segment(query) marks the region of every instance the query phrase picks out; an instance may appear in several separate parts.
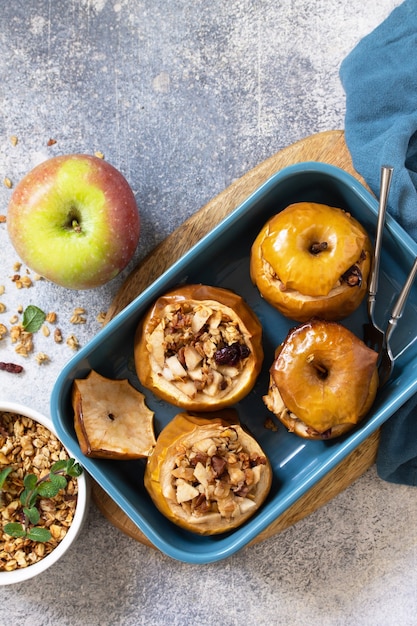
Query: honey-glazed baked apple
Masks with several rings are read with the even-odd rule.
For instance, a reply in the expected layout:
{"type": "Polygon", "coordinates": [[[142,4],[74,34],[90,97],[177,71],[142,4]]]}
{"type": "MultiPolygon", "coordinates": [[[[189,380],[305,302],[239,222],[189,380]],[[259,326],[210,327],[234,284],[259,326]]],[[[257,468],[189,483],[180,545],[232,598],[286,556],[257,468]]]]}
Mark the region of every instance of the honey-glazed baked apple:
{"type": "Polygon", "coordinates": [[[198,534],[210,535],[228,531],[241,525],[255,513],[267,498],[272,483],[272,470],[268,459],[253,436],[240,425],[236,410],[228,409],[212,414],[203,415],[180,413],[162,430],[157,439],[156,447],[148,458],[145,473],[144,484],[155,505],[163,515],[181,527],[198,534]]]}
{"type": "Polygon", "coordinates": [[[329,320],[341,320],[357,309],[367,292],[367,284],[371,263],[371,242],[363,226],[348,213],[341,209],[313,202],[300,202],[292,204],[268,220],[257,236],[251,248],[250,270],[251,278],[262,296],[285,316],[300,322],[316,317],[329,320]]]}
{"type": "Polygon", "coordinates": [[[378,386],[377,353],[350,331],[339,323],[316,319],[300,325],[290,331],[282,344],[276,349],[274,361],[270,369],[270,381],[268,393],[263,399],[267,407],[291,432],[308,439],[330,439],[341,435],[349,431],[365,417],[374,402],[378,386]]]}
{"type": "Polygon", "coordinates": [[[251,391],[261,370],[263,360],[262,327],[256,315],[240,296],[227,289],[198,284],[179,286],[158,298],[138,325],[134,340],[134,355],[136,371],[141,384],[159,397],[178,407],[196,411],[205,411],[224,408],[238,402],[251,391]]]}

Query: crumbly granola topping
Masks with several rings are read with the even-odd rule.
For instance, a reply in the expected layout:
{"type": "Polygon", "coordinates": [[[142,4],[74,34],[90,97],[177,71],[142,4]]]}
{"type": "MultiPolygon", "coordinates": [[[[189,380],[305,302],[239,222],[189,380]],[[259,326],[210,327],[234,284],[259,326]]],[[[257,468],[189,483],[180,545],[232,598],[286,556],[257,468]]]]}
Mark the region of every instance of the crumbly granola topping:
{"type": "Polygon", "coordinates": [[[236,383],[250,353],[243,334],[236,320],[232,320],[223,310],[212,308],[205,304],[191,303],[166,307],[163,318],[155,321],[155,326],[148,338],[148,348],[152,356],[154,369],[159,371],[161,376],[176,386],[192,399],[198,393],[219,397],[227,393],[236,383]]]}
{"type": "Polygon", "coordinates": [[[266,465],[266,458],[255,453],[251,453],[244,449],[239,440],[236,430],[231,427],[226,427],[219,432],[219,436],[206,438],[196,442],[188,448],[185,443],[178,446],[175,464],[171,472],[172,486],[174,490],[177,504],[181,505],[188,515],[197,516],[204,516],[211,513],[218,513],[224,518],[229,519],[254,506],[254,493],[259,482],[266,465]]]}

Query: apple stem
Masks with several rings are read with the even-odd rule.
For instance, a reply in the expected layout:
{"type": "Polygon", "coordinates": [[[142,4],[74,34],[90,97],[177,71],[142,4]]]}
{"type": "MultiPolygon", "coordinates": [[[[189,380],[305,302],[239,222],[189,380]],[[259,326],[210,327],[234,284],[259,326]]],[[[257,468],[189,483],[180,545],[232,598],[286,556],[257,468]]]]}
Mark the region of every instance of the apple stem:
{"type": "Polygon", "coordinates": [[[81,227],[78,221],[79,220],[73,219],[71,224],[74,231],[77,232],[81,232],[81,227]]]}

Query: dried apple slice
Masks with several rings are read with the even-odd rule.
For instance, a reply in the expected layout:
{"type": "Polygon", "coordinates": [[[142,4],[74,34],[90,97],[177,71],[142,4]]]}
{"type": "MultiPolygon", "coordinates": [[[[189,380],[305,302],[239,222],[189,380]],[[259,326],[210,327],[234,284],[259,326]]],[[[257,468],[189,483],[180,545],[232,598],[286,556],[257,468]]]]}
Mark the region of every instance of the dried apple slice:
{"type": "Polygon", "coordinates": [[[153,421],[154,413],[146,406],[144,395],[133,387],[128,380],[114,380],[106,378],[92,370],[85,379],[75,379],[73,383],[72,398],[72,403],[74,411],[74,426],[81,450],[86,456],[98,458],[121,459],[135,459],[147,457],[152,450],[156,442],[153,428],[153,421]]]}
{"type": "Polygon", "coordinates": [[[228,531],[241,525],[255,513],[267,498],[271,486],[272,470],[268,459],[255,439],[240,425],[236,410],[229,409],[201,415],[181,412],[161,431],[154,449],[148,459],[145,473],[144,484],[156,507],[170,520],[179,526],[200,535],[212,535],[228,531]]]}
{"type": "Polygon", "coordinates": [[[263,362],[262,327],[256,315],[239,295],[227,289],[198,284],[191,284],[177,287],[160,297],[148,311],[138,326],[134,341],[134,354],[137,374],[143,386],[150,389],[159,397],[177,406],[188,410],[203,411],[219,410],[236,403],[248,394],[254,386],[263,362]]]}

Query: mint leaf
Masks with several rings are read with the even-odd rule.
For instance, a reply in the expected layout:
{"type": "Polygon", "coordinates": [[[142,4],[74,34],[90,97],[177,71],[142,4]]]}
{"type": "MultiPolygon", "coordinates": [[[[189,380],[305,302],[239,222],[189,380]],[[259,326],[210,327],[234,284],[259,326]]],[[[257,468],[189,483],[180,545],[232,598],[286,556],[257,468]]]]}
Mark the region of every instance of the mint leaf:
{"type": "Polygon", "coordinates": [[[57,461],[52,465],[51,470],[51,474],[57,474],[55,473],[65,474],[72,477],[77,477],[81,475],[83,470],[80,464],[76,462],[74,458],[69,458],[71,459],[57,461]]]}
{"type": "Polygon", "coordinates": [[[4,483],[8,475],[12,470],[13,472],[13,467],[5,467],[0,473],[0,490],[2,490],[4,485],[4,483]]]}
{"type": "Polygon", "coordinates": [[[23,510],[24,513],[27,517],[30,523],[34,525],[38,523],[40,518],[40,514],[38,510],[34,505],[33,507],[29,508],[24,507],[23,510]]]}
{"type": "Polygon", "coordinates": [[[29,490],[33,490],[36,486],[38,480],[36,475],[34,474],[27,474],[24,478],[24,484],[25,488],[29,490]]]}
{"type": "Polygon", "coordinates": [[[58,491],[65,488],[67,485],[67,481],[65,477],[61,475],[54,474],[50,474],[50,482],[58,491]]]}
{"type": "Polygon", "coordinates": [[[26,536],[30,539],[34,541],[41,542],[45,542],[52,538],[51,532],[48,529],[40,527],[34,527],[27,531],[26,536]]]}
{"type": "Polygon", "coordinates": [[[67,474],[72,477],[78,477],[82,474],[83,470],[80,464],[78,463],[73,463],[68,469],[67,474]]]}
{"type": "Polygon", "coordinates": [[[45,482],[40,483],[37,488],[37,494],[41,497],[48,498],[52,498],[56,496],[60,490],[60,486],[53,483],[50,480],[45,482]]]}
{"type": "Polygon", "coordinates": [[[25,506],[29,508],[35,505],[37,498],[37,491],[32,489],[25,489],[20,495],[20,502],[25,506]]]}
{"type": "Polygon", "coordinates": [[[26,532],[21,523],[12,523],[12,522],[6,524],[3,529],[5,533],[11,536],[16,538],[20,537],[24,537],[26,536],[26,532]]]}
{"type": "Polygon", "coordinates": [[[70,463],[74,459],[65,460],[67,459],[62,459],[57,461],[52,465],[50,469],[51,473],[56,473],[64,470],[66,471],[70,463]]]}
{"type": "Polygon", "coordinates": [[[46,318],[46,314],[39,308],[34,305],[28,305],[24,311],[22,323],[23,327],[27,332],[34,333],[40,329],[46,318]]]}

